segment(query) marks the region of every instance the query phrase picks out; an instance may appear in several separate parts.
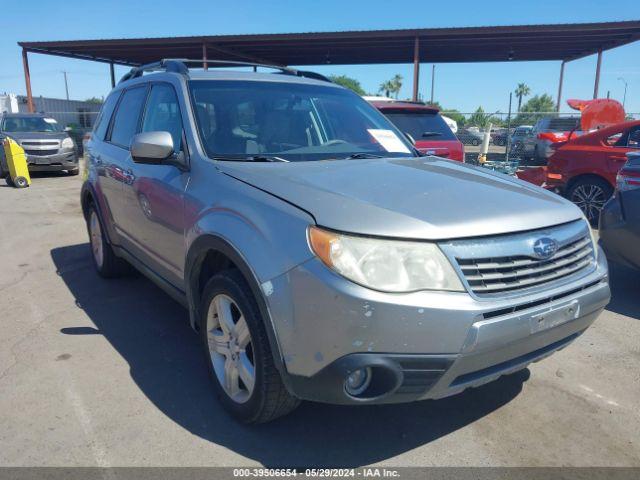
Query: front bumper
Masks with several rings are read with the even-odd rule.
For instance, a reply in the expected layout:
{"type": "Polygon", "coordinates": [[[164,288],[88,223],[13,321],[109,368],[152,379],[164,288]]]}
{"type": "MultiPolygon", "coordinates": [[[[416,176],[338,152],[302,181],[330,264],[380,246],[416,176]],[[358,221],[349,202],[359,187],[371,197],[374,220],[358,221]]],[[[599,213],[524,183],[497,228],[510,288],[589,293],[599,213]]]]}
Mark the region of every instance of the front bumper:
{"type": "Polygon", "coordinates": [[[74,150],[67,152],[63,152],[50,155],[38,156],[40,155],[27,155],[27,160],[29,171],[33,172],[44,171],[50,171],[73,170],[78,168],[78,158],[74,150]]]}
{"type": "Polygon", "coordinates": [[[391,294],[373,291],[354,284],[333,273],[317,259],[312,259],[283,275],[262,285],[286,369],[286,383],[292,394],[304,399],[342,404],[361,403],[390,403],[444,397],[493,380],[502,375],[519,370],[569,344],[594,321],[610,299],[606,259],[601,252],[596,267],[579,280],[542,292],[513,299],[478,300],[465,293],[441,292],[419,292],[408,294],[391,294]],[[348,373],[363,367],[371,367],[374,388],[357,399],[348,395],[344,391],[344,379],[348,373]]]}

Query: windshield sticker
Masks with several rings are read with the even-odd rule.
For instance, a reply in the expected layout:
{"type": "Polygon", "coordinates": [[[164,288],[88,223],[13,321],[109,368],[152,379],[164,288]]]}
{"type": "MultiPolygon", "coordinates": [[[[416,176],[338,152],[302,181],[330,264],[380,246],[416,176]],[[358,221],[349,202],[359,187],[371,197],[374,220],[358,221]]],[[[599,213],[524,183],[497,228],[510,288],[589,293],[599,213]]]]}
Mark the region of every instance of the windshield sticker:
{"type": "Polygon", "coordinates": [[[410,153],[410,151],[407,147],[398,137],[393,131],[385,129],[366,129],[373,137],[386,151],[390,152],[399,153],[399,152],[406,153],[410,153]]]}
{"type": "Polygon", "coordinates": [[[44,118],[44,121],[49,124],[57,124],[57,121],[55,119],[51,118],[44,118]]]}

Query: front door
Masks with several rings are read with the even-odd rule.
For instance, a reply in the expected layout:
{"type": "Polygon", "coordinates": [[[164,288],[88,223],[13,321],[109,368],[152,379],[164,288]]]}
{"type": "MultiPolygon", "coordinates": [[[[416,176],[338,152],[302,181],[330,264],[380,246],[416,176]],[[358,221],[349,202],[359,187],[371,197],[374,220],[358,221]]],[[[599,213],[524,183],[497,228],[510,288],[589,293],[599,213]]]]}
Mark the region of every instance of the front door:
{"type": "MultiPolygon", "coordinates": [[[[157,273],[177,287],[182,288],[184,261],[184,193],[189,177],[188,170],[165,164],[153,165],[136,163],[129,157],[127,161],[128,181],[124,183],[123,198],[127,206],[126,223],[125,228],[135,248],[134,254],[144,263],[157,273]]],[[[169,132],[173,139],[175,152],[186,161],[186,150],[183,146],[183,127],[181,111],[174,87],[167,83],[153,83],[148,96],[141,123],[140,132],[163,131],[169,132]]]]}

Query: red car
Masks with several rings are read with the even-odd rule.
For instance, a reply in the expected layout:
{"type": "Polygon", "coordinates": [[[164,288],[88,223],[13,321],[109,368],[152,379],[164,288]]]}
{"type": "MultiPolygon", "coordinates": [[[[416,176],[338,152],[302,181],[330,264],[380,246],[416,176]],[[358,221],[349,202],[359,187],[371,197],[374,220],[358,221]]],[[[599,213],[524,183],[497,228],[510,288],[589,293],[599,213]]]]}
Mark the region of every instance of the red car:
{"type": "Polygon", "coordinates": [[[591,222],[597,222],[602,207],[612,194],[616,183],[616,175],[626,161],[626,153],[640,149],[640,121],[631,121],[607,127],[555,145],[555,150],[548,161],[546,172],[546,187],[559,191],[581,208],[591,222]]]}
{"type": "Polygon", "coordinates": [[[370,103],[390,119],[399,130],[411,136],[415,143],[416,148],[424,154],[433,155],[459,161],[464,163],[464,147],[451,130],[439,113],[439,109],[435,107],[416,102],[396,101],[371,101],[370,103]]]}

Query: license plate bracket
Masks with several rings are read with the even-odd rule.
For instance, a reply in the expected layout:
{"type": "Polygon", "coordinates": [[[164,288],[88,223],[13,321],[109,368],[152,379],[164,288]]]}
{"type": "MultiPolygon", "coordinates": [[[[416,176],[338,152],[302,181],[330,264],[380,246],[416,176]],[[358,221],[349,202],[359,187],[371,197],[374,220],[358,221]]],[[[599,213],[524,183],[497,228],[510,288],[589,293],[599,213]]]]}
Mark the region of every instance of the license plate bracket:
{"type": "Polygon", "coordinates": [[[559,306],[555,306],[545,311],[537,313],[531,316],[530,321],[531,332],[534,333],[549,329],[578,318],[580,314],[580,304],[578,300],[574,299],[572,301],[559,306]]]}

